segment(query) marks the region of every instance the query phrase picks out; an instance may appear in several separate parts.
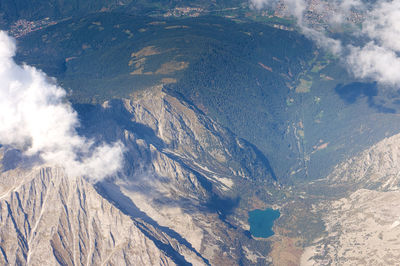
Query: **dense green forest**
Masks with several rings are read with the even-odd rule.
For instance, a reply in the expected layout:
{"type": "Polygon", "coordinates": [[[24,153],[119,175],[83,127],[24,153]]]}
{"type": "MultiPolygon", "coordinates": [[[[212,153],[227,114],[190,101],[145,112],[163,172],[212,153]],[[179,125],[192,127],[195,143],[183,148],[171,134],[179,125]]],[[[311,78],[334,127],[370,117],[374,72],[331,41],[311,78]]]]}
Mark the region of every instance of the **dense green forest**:
{"type": "Polygon", "coordinates": [[[322,177],[337,163],[344,159],[343,154],[349,156],[385,137],[396,132],[395,122],[399,120],[394,102],[400,100],[399,95],[391,95],[391,103],[385,95],[378,95],[375,84],[352,85],[356,81],[348,75],[338,59],[316,48],[307,38],[295,31],[277,29],[261,23],[240,21],[214,16],[204,16],[196,18],[166,19],[133,16],[122,13],[104,12],[80,18],[72,18],[27,35],[18,39],[20,49],[16,59],[38,67],[58,80],[59,84],[69,91],[69,98],[76,103],[100,103],[108,99],[130,97],[132,92],[163,84],[165,91],[194,104],[197,108],[257,147],[268,159],[278,178],[285,180],[322,177]]]}

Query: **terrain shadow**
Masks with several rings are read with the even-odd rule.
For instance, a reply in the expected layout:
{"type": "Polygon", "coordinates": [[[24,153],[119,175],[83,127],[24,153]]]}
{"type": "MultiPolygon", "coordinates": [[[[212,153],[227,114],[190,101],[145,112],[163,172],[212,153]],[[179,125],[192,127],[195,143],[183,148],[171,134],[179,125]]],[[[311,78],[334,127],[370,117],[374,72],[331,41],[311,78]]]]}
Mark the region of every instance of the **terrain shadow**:
{"type": "MultiPolygon", "coordinates": [[[[236,229],[237,228],[228,221],[227,217],[232,214],[239,204],[240,200],[240,196],[233,197],[224,195],[216,188],[214,183],[199,169],[190,161],[166,150],[168,146],[163,140],[159,138],[154,130],[146,125],[132,121],[132,114],[125,109],[124,104],[121,100],[111,100],[106,108],[99,105],[85,104],[76,104],[72,107],[78,112],[81,127],[77,129],[79,134],[96,141],[96,143],[120,141],[124,134],[124,130],[132,133],[135,138],[144,140],[147,144],[151,144],[160,152],[183,167],[189,172],[195,175],[200,184],[207,192],[207,197],[199,200],[199,205],[188,202],[184,199],[180,199],[172,203],[170,198],[166,198],[157,191],[151,187],[151,179],[147,178],[141,178],[141,173],[145,173],[149,168],[151,175],[152,152],[146,149],[141,149],[140,152],[135,151],[137,149],[135,142],[126,141],[125,163],[123,171],[123,175],[129,177],[135,177],[135,182],[140,185],[133,184],[128,189],[133,192],[148,195],[154,194],[152,197],[156,199],[159,204],[167,206],[177,205],[186,213],[192,213],[204,208],[208,212],[218,214],[220,220],[225,223],[228,227],[236,229]],[[140,156],[140,160],[136,160],[137,156],[140,156]]],[[[248,147],[253,155],[247,157],[238,150],[234,145],[234,153],[237,154],[237,160],[248,163],[255,162],[258,166],[262,165],[267,168],[273,179],[278,180],[268,160],[256,146],[242,139],[243,144],[248,147]]],[[[113,190],[112,196],[113,196],[112,202],[118,202],[117,199],[124,201],[126,212],[141,218],[154,226],[161,227],[143,212],[140,212],[133,202],[121,193],[117,185],[113,184],[109,182],[110,183],[100,182],[98,186],[103,187],[102,192],[107,191],[104,185],[111,186],[116,186],[113,190]],[[130,202],[128,206],[126,202],[130,202]]],[[[162,182],[163,179],[168,180],[167,177],[157,176],[158,181],[162,182]]],[[[169,231],[170,236],[179,237],[176,232],[169,231]]],[[[191,244],[182,240],[185,245],[191,244]]],[[[163,228],[164,232],[168,228],[163,228]]],[[[110,197],[109,193],[105,194],[110,197]]]]}
{"type": "Polygon", "coordinates": [[[93,139],[98,143],[103,142],[114,142],[120,140],[121,131],[125,130],[132,132],[139,138],[146,140],[146,142],[153,145],[158,148],[164,148],[164,141],[157,137],[153,129],[146,125],[135,122],[131,120],[131,115],[125,108],[121,100],[113,100],[109,102],[110,108],[104,108],[98,105],[86,104],[76,104],[72,106],[77,112],[81,125],[77,130],[80,135],[93,139]]]}
{"type": "MultiPolygon", "coordinates": [[[[131,199],[123,194],[119,186],[111,182],[103,181],[97,183],[95,187],[98,193],[107,199],[120,210],[124,213],[132,218],[136,221],[140,223],[141,222],[136,219],[140,219],[146,223],[163,232],[170,237],[176,239],[180,244],[185,246],[194,253],[201,258],[208,265],[210,265],[209,261],[205,258],[196,250],[192,246],[188,241],[175,231],[168,227],[162,226],[137,207],[131,199]]],[[[184,259],[185,258],[169,245],[163,244],[161,241],[154,238],[153,240],[157,246],[169,254],[174,261],[180,265],[191,265],[184,259]],[[161,243],[163,246],[159,246],[161,243]]],[[[145,233],[142,229],[141,231],[145,233]]],[[[150,236],[146,234],[148,237],[150,236]]]]}
{"type": "Polygon", "coordinates": [[[378,103],[375,99],[378,95],[378,88],[377,83],[369,83],[354,82],[345,85],[340,84],[335,87],[335,91],[339,96],[343,100],[348,104],[353,104],[357,102],[357,100],[366,97],[367,99],[368,106],[375,109],[377,112],[384,113],[393,113],[391,114],[397,113],[396,109],[386,106],[385,103],[378,103]]]}
{"type": "Polygon", "coordinates": [[[4,156],[0,159],[2,171],[6,171],[13,170],[20,167],[27,169],[31,168],[36,164],[43,162],[38,154],[30,156],[24,154],[22,151],[8,147],[4,146],[5,148],[3,155],[4,156]]]}

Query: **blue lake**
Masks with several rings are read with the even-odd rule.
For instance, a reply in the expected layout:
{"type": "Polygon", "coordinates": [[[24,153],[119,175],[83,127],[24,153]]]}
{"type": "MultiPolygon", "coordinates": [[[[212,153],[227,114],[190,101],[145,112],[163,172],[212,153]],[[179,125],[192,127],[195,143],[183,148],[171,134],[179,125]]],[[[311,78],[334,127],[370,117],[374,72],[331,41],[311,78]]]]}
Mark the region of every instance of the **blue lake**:
{"type": "Polygon", "coordinates": [[[252,236],[256,237],[267,238],[273,235],[274,235],[272,228],[274,224],[274,221],[280,217],[280,213],[279,210],[276,210],[269,208],[265,210],[254,210],[249,212],[249,217],[248,221],[250,226],[250,232],[252,236]]]}

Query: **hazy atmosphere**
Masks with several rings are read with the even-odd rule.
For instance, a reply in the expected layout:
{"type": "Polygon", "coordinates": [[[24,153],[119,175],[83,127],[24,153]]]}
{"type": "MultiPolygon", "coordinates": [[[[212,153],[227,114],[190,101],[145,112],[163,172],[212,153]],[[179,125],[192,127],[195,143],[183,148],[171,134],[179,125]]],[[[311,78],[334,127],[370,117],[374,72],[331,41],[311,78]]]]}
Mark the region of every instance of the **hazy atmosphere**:
{"type": "Polygon", "coordinates": [[[399,265],[400,209],[400,2],[388,0],[191,0],[120,1],[2,0],[0,7],[0,265],[372,265],[399,265]]]}

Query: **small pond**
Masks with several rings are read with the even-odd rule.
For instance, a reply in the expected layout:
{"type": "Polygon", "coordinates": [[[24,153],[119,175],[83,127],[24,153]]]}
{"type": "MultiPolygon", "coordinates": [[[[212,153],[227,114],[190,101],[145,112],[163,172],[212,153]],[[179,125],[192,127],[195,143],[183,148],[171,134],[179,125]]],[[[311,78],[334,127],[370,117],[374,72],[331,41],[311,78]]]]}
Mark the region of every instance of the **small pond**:
{"type": "Polygon", "coordinates": [[[267,238],[275,234],[274,233],[272,229],[272,228],[274,224],[274,221],[280,217],[280,211],[269,208],[265,210],[254,210],[249,212],[249,217],[248,221],[250,226],[250,232],[252,236],[257,237],[263,238],[267,238]]]}

